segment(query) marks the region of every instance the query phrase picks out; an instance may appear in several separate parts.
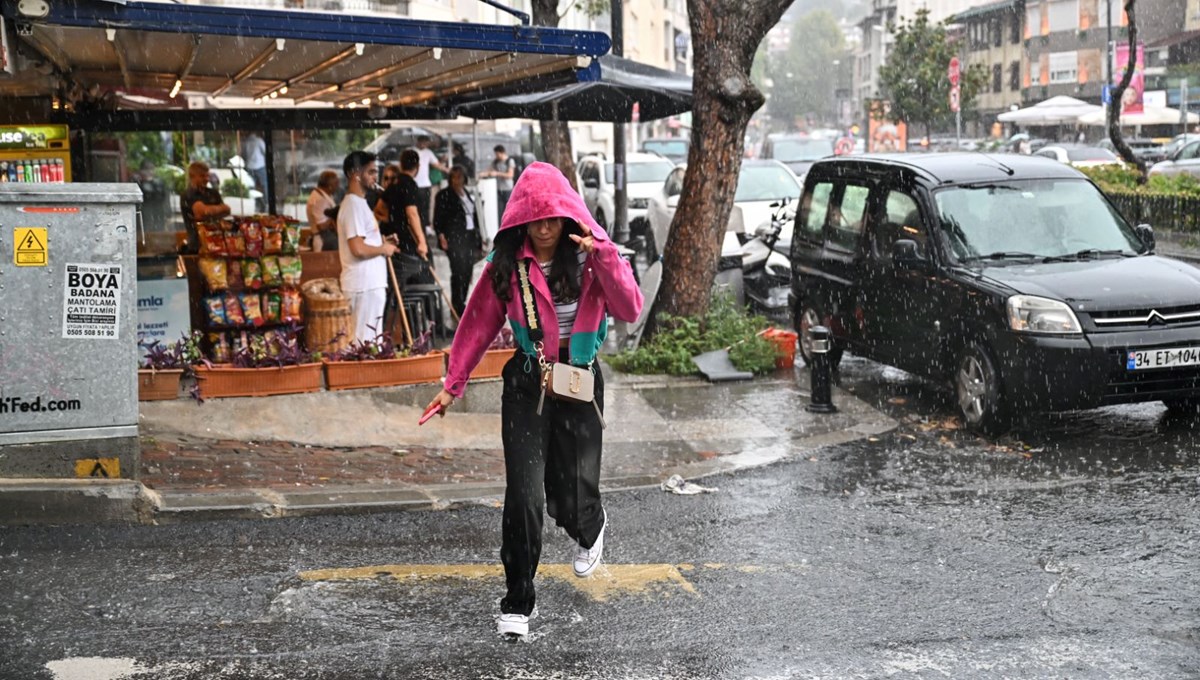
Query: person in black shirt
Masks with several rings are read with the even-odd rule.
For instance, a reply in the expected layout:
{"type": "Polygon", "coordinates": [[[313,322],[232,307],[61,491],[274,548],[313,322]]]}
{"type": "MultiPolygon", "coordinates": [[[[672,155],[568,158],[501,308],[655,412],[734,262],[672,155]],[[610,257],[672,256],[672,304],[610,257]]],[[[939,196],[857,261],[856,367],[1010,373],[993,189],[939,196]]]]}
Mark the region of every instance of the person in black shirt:
{"type": "Polygon", "coordinates": [[[382,199],[385,204],[388,218],[398,236],[401,252],[416,255],[423,259],[427,259],[429,253],[419,211],[420,196],[415,179],[419,166],[419,156],[416,151],[409,149],[401,153],[400,160],[400,171],[396,181],[389,186],[384,193],[382,199]]]}
{"type": "Polygon", "coordinates": [[[197,161],[190,164],[188,168],[188,187],[181,196],[181,211],[187,233],[187,240],[183,252],[187,254],[197,254],[200,250],[200,240],[197,223],[211,219],[218,219],[228,216],[231,212],[230,206],[225,205],[219,191],[209,186],[209,167],[205,164],[197,161]]]}
{"type": "Polygon", "coordinates": [[[474,182],[475,178],[475,164],[471,157],[467,156],[465,152],[465,148],[458,142],[452,143],[452,151],[451,166],[459,166],[463,167],[466,174],[466,179],[468,183],[474,182]]]}
{"type": "Polygon", "coordinates": [[[482,241],[476,219],[474,196],[466,189],[466,172],[464,166],[454,165],[449,176],[450,189],[439,192],[436,198],[436,207],[434,215],[434,229],[437,234],[439,246],[447,254],[451,268],[451,298],[454,309],[461,315],[465,307],[474,264],[482,248],[482,241]]]}

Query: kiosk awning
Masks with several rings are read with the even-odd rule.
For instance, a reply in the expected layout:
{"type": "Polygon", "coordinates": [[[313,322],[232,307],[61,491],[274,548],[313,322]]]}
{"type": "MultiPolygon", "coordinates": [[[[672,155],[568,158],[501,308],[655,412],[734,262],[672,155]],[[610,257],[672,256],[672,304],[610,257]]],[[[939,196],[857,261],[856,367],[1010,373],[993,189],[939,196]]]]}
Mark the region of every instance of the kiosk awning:
{"type": "Polygon", "coordinates": [[[113,3],[97,0],[52,3],[45,17],[21,16],[17,2],[2,2],[5,19],[15,25],[17,35],[47,66],[27,63],[11,78],[0,78],[0,96],[48,96],[117,91],[151,99],[156,92],[169,106],[184,108],[187,94],[245,102],[249,108],[290,101],[298,105],[355,108],[439,107],[597,78],[598,68],[592,61],[610,49],[610,38],[604,33],[528,26],[420,21],[403,18],[156,2],[113,3]]]}

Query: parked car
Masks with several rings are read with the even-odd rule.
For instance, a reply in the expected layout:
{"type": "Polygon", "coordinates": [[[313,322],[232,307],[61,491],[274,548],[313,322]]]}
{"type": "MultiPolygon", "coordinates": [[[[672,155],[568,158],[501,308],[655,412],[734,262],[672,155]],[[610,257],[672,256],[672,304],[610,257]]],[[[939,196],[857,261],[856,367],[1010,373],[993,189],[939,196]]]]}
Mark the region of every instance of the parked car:
{"type": "Polygon", "coordinates": [[[647,138],[641,142],[641,152],[657,154],[666,158],[677,164],[686,162],[690,148],[690,139],[678,137],[663,137],[661,138],[647,138]]]}
{"type": "Polygon", "coordinates": [[[834,139],[797,134],[771,134],[765,140],[762,158],[778,160],[786,165],[798,177],[802,177],[815,160],[834,155],[834,139]]]}
{"type": "Polygon", "coordinates": [[[1077,168],[1093,167],[1110,165],[1117,166],[1122,165],[1120,159],[1111,151],[1098,147],[1049,145],[1037,150],[1033,155],[1052,159],[1077,168]]]}
{"type": "MultiPolygon", "coordinates": [[[[660,155],[634,152],[626,154],[626,190],[628,198],[628,217],[631,233],[640,233],[650,199],[676,165],[660,155]]],[[[588,209],[600,225],[606,229],[615,222],[615,175],[613,162],[603,156],[595,155],[582,158],[577,165],[578,185],[588,209]]]]}
{"type": "Polygon", "coordinates": [[[818,161],[808,173],[790,251],[793,313],[804,358],[812,358],[811,328],[821,323],[832,330],[834,363],[844,349],[949,385],[967,425],[990,432],[1001,431],[1014,415],[1037,410],[1066,410],[1129,402],[1164,401],[1171,410],[1194,413],[1200,401],[1200,268],[1154,254],[1154,235],[1149,225],[1131,226],[1093,183],[1070,166],[1035,157],[967,154],[907,155],[818,161]]]}
{"type": "MultiPolygon", "coordinates": [[[[762,224],[771,220],[773,203],[786,199],[793,205],[800,194],[801,185],[793,173],[784,165],[776,160],[743,160],[734,199],[734,208],[727,223],[725,251],[740,250],[740,241],[762,224]]],[[[680,165],[671,172],[651,200],[646,216],[649,228],[647,232],[647,253],[652,261],[665,244],[670,224],[674,217],[682,191],[686,166],[680,165]]],[[[785,241],[790,238],[790,229],[785,229],[781,239],[785,241]]],[[[787,222],[792,222],[790,213],[787,222]]]]}
{"type": "MultiPolygon", "coordinates": [[[[1138,158],[1149,165],[1164,160],[1167,155],[1165,145],[1152,139],[1146,138],[1130,138],[1124,140],[1138,158]]],[[[1111,152],[1115,155],[1119,155],[1111,139],[1106,138],[1098,141],[1097,146],[1111,152]]]]}
{"type": "Polygon", "coordinates": [[[1180,147],[1170,155],[1167,159],[1156,164],[1149,169],[1149,174],[1159,174],[1171,176],[1186,174],[1200,179],[1200,138],[1180,147]]]}

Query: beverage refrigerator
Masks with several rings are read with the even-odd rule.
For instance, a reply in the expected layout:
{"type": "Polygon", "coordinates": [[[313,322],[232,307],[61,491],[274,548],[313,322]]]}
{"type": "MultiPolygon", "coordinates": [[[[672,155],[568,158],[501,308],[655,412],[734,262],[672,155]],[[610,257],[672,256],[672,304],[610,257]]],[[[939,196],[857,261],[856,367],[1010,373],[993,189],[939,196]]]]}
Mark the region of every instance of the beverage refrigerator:
{"type": "Polygon", "coordinates": [[[67,125],[14,125],[0,127],[0,182],[33,183],[63,183],[71,181],[71,155],[67,125]]]}

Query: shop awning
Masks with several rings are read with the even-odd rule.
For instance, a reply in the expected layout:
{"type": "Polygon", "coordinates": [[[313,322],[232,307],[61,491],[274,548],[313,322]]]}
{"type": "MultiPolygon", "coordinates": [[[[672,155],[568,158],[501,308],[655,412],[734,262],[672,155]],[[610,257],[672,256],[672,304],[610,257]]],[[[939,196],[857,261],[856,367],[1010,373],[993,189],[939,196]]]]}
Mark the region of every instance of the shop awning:
{"type": "Polygon", "coordinates": [[[67,104],[114,92],[129,100],[129,108],[146,108],[159,98],[166,107],[182,108],[206,101],[214,107],[224,100],[239,100],[252,109],[268,104],[374,109],[374,118],[409,117],[390,114],[408,107],[449,107],[466,102],[591,80],[600,72],[593,60],[610,50],[610,38],[604,33],[529,26],[420,21],[405,18],[158,2],[115,3],[98,0],[50,3],[46,17],[21,16],[17,2],[2,2],[5,19],[15,25],[17,38],[33,49],[43,63],[25,63],[12,78],[0,78],[0,96],[62,96],[67,104]]]}

